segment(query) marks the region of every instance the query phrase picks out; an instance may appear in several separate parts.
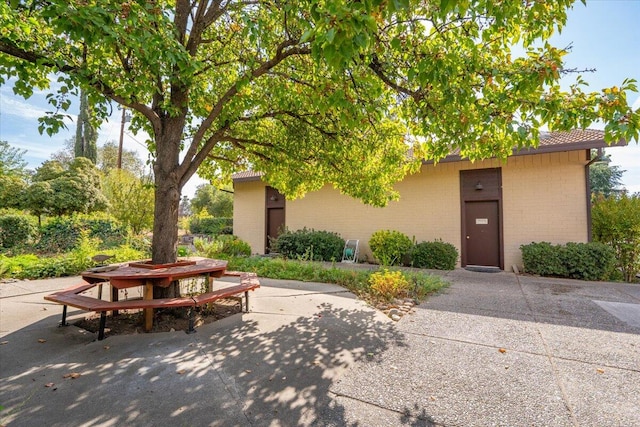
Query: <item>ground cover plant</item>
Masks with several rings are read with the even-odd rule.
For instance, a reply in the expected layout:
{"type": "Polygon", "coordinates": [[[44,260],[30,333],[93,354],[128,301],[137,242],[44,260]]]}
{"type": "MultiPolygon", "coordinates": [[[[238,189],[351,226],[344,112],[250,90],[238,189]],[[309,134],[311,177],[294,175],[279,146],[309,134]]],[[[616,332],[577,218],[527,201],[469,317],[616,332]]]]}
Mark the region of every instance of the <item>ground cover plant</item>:
{"type": "Polygon", "coordinates": [[[448,285],[446,281],[437,276],[418,271],[390,270],[374,271],[341,267],[341,268],[323,263],[263,257],[231,258],[228,269],[254,272],[260,277],[288,280],[310,281],[336,284],[344,287],[361,298],[376,303],[402,296],[413,298],[419,301],[423,299],[428,295],[448,285]],[[402,289],[402,292],[388,293],[385,289],[402,289]],[[401,287],[396,284],[402,282],[401,287]]]}

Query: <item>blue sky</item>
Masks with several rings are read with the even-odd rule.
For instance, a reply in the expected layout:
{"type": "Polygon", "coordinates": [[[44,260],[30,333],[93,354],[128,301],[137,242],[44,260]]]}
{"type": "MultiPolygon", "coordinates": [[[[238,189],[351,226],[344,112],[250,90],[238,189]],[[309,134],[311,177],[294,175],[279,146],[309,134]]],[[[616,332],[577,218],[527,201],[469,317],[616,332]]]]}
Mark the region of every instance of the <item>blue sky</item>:
{"type": "MultiPolygon", "coordinates": [[[[621,84],[624,78],[632,78],[640,82],[640,0],[591,0],[586,7],[578,1],[570,12],[567,24],[560,34],[553,37],[552,44],[562,48],[572,43],[573,50],[566,58],[568,68],[595,68],[597,72],[584,74],[583,78],[590,84],[590,91],[621,84]]],[[[45,99],[46,92],[38,92],[28,100],[14,96],[10,85],[5,85],[0,88],[0,140],[7,140],[11,145],[27,150],[25,158],[31,168],[35,168],[63,147],[64,141],[73,135],[75,124],[68,122],[69,129],[51,137],[39,134],[37,130],[37,120],[48,109],[45,99]]],[[[607,153],[611,155],[613,164],[626,171],[623,176],[623,184],[630,192],[640,192],[640,145],[633,140],[627,147],[608,148],[607,153]]],[[[103,125],[99,132],[98,145],[119,139],[119,123],[120,113],[116,110],[113,115],[113,119],[103,125]]],[[[145,136],[125,132],[124,148],[137,151],[142,159],[146,159],[145,136]]],[[[196,176],[187,185],[182,192],[191,197],[197,185],[204,182],[196,176]]],[[[640,109],[640,94],[629,93],[629,102],[640,109]]],[[[574,81],[575,76],[565,77],[567,86],[574,81]]],[[[591,128],[602,128],[602,124],[593,124],[591,128]]]]}

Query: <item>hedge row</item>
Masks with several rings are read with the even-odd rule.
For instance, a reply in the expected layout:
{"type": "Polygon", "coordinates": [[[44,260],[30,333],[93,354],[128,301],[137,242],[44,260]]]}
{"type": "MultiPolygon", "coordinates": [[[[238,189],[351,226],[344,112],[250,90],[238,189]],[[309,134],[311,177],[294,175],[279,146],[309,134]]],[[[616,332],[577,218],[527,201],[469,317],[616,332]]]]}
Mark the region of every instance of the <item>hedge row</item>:
{"type": "Polygon", "coordinates": [[[614,278],[616,261],[614,251],[608,246],[598,242],[586,243],[568,243],[564,245],[553,245],[548,242],[533,242],[530,244],[521,246],[524,268],[525,272],[545,276],[551,276],[571,278],[583,280],[608,280],[614,278]]]}
{"type": "Polygon", "coordinates": [[[189,229],[192,234],[200,234],[212,236],[217,236],[223,234],[233,234],[233,218],[227,217],[196,217],[198,216],[192,218],[189,224],[189,229]]]}
{"type": "MultiPolygon", "coordinates": [[[[419,268],[449,270],[455,269],[458,258],[458,252],[455,246],[440,240],[431,242],[422,242],[416,245],[405,235],[397,231],[391,230],[381,230],[373,233],[369,241],[369,245],[376,260],[381,264],[386,266],[401,265],[413,266],[419,268]]],[[[338,234],[326,231],[309,230],[305,228],[297,231],[286,231],[271,242],[272,250],[290,259],[303,259],[319,261],[341,261],[345,242],[338,234]]]]}
{"type": "Polygon", "coordinates": [[[38,253],[52,254],[69,252],[79,245],[83,232],[91,239],[100,239],[103,248],[115,247],[125,243],[127,239],[127,230],[116,221],[109,218],[90,218],[81,216],[63,217],[54,218],[39,229],[30,217],[13,214],[0,216],[0,249],[4,250],[28,246],[38,253]]]}

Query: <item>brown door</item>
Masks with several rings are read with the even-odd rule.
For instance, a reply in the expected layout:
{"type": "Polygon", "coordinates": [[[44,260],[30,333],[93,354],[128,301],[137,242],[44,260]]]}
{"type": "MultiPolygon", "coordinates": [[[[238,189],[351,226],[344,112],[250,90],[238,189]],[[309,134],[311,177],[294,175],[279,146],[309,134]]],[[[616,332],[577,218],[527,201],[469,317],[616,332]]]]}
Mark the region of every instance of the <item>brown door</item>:
{"type": "Polygon", "coordinates": [[[285,224],[285,209],[286,201],[283,194],[279,193],[277,189],[267,186],[265,194],[266,218],[265,237],[265,253],[270,253],[271,240],[276,238],[284,230],[285,224]]]}
{"type": "Polygon", "coordinates": [[[489,266],[500,267],[500,248],[499,205],[498,201],[474,201],[465,203],[466,265],[489,266]]]}
{"type": "Polygon", "coordinates": [[[285,208],[268,208],[267,211],[267,224],[266,253],[270,253],[271,240],[277,238],[277,237],[283,229],[285,224],[285,208]]]}

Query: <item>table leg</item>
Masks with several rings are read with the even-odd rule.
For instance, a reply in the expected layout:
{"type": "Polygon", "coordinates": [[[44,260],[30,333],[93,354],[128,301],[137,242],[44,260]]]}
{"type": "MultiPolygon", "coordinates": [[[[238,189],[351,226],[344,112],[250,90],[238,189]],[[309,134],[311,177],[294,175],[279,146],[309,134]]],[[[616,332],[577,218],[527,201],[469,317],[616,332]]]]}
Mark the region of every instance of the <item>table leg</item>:
{"type": "MultiPolygon", "coordinates": [[[[145,332],[150,332],[152,328],[153,324],[153,308],[144,308],[144,328],[145,332]]],[[[153,300],[153,283],[150,281],[146,281],[144,288],[144,292],[143,299],[146,300],[153,300]]]]}
{"type": "MultiPolygon", "coordinates": [[[[111,285],[111,301],[113,302],[117,302],[119,299],[119,293],[118,289],[111,285]]],[[[113,310],[112,312],[112,316],[114,316],[114,317],[118,315],[118,310],[113,310]]]]}

